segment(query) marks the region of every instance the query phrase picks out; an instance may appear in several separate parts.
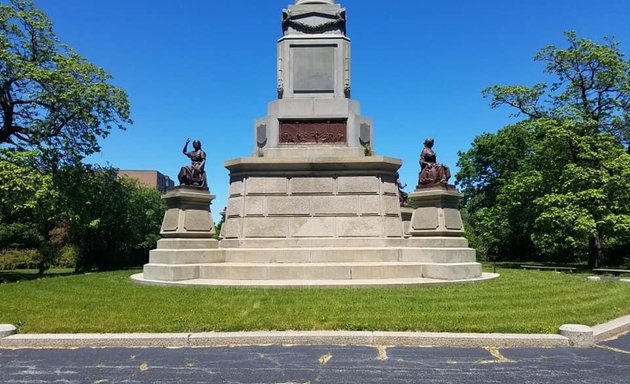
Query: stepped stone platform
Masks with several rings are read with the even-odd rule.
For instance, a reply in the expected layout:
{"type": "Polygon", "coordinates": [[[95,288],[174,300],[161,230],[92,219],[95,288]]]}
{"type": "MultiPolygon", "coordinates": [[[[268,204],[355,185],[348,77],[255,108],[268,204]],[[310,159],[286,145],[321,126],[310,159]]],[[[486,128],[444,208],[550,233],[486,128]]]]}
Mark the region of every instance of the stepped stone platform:
{"type": "MultiPolygon", "coordinates": [[[[358,167],[346,167],[342,176],[320,169],[329,165],[315,164],[295,167],[284,176],[275,174],[265,179],[268,169],[261,173],[261,164],[268,168],[269,162],[256,161],[254,172],[243,168],[242,161],[231,162],[238,165],[238,172],[233,171],[231,193],[221,241],[214,240],[214,225],[208,208],[213,196],[202,190],[175,189],[164,196],[168,207],[162,228],[162,237],[141,274],[133,277],[135,282],[170,285],[198,285],[244,287],[315,287],[431,285],[483,281],[497,276],[482,273],[480,264],[475,261],[475,250],[468,247],[457,205],[461,195],[448,185],[410,193],[415,206],[409,225],[409,237],[405,237],[397,195],[394,189],[396,162],[371,159],[358,167]],[[387,164],[374,171],[375,164],[387,164]]],[[[275,159],[271,164],[277,166],[275,159]]]]}
{"type": "Polygon", "coordinates": [[[483,281],[494,278],[499,275],[481,273],[481,265],[475,262],[475,251],[467,247],[467,239],[448,237],[429,237],[405,239],[351,239],[345,247],[338,246],[347,239],[311,239],[300,243],[306,247],[274,248],[274,240],[262,240],[249,243],[250,248],[218,248],[219,241],[209,239],[161,239],[157,249],[151,252],[150,261],[144,268],[143,274],[134,275],[132,279],[137,282],[152,284],[189,286],[194,285],[245,287],[349,287],[424,285],[433,285],[483,281]],[[322,246],[327,241],[336,246],[322,246]]]}
{"type": "Polygon", "coordinates": [[[387,203],[398,198],[393,192],[391,172],[382,171],[372,176],[346,174],[342,177],[323,174],[314,182],[311,175],[292,174],[282,177],[274,175],[270,183],[259,174],[251,175],[239,168],[239,173],[231,178],[239,185],[232,187],[226,222],[223,227],[223,241],[214,240],[214,228],[208,205],[214,197],[208,192],[176,189],[164,195],[168,208],[162,228],[162,237],[141,274],[133,276],[133,280],[139,283],[189,286],[194,285],[248,287],[348,287],[429,285],[484,281],[499,276],[482,273],[480,264],[475,261],[475,250],[468,247],[457,205],[462,196],[451,186],[440,186],[416,191],[408,195],[415,205],[405,237],[399,205],[387,203]],[[355,177],[362,181],[357,188],[343,191],[355,204],[334,203],[340,192],[339,179],[355,177]],[[294,205],[291,185],[318,186],[309,190],[301,188],[300,204],[294,205]],[[254,232],[245,228],[249,217],[259,220],[254,232]],[[271,212],[266,198],[281,201],[271,212]],[[328,220],[329,228],[322,228],[326,223],[307,224],[308,220],[328,220]],[[250,176],[256,179],[254,193],[249,194],[250,176]],[[356,202],[372,197],[372,204],[364,206],[356,202]],[[347,220],[356,220],[356,226],[348,232],[347,220]],[[247,208],[252,198],[256,208],[253,214],[247,208]],[[332,204],[321,204],[318,198],[329,198],[332,204]],[[306,225],[309,232],[300,232],[300,225],[306,225]],[[333,210],[314,210],[331,205],[333,210]],[[237,224],[230,227],[230,219],[237,224]]]}

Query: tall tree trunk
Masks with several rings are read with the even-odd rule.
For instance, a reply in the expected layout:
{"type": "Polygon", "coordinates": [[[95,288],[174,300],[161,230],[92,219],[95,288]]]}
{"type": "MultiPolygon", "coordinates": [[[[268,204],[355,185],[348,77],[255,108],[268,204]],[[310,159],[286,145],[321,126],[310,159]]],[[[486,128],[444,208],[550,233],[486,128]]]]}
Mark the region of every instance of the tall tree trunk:
{"type": "Polygon", "coordinates": [[[589,237],[589,250],[588,265],[591,269],[595,268],[599,268],[601,266],[602,258],[602,253],[603,233],[598,230],[597,236],[589,237]]]}
{"type": "Polygon", "coordinates": [[[48,269],[46,259],[47,261],[49,251],[49,247],[46,240],[44,245],[39,248],[39,257],[40,257],[38,261],[38,276],[42,277],[47,269],[48,269]]]}

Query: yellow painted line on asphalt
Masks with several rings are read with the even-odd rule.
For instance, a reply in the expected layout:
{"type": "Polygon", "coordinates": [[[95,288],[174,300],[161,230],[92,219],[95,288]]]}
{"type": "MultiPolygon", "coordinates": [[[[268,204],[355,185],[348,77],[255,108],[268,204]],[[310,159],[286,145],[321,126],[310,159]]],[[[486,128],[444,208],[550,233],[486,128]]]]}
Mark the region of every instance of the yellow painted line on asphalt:
{"type": "Polygon", "coordinates": [[[277,383],[273,383],[276,384],[311,384],[311,383],[309,380],[308,382],[302,383],[293,382],[277,383]]]}
{"type": "Polygon", "coordinates": [[[325,365],[329,362],[332,357],[332,355],[328,353],[323,355],[319,358],[319,361],[321,365],[325,365]]]}
{"type": "Polygon", "coordinates": [[[388,360],[387,349],[389,347],[385,346],[377,346],[378,354],[378,355],[377,359],[383,361],[388,360]]]}
{"type": "Polygon", "coordinates": [[[494,347],[486,347],[482,349],[484,349],[490,353],[495,359],[496,360],[480,360],[475,363],[480,364],[492,364],[509,363],[513,363],[516,361],[506,358],[508,357],[503,356],[498,348],[494,347]]]}

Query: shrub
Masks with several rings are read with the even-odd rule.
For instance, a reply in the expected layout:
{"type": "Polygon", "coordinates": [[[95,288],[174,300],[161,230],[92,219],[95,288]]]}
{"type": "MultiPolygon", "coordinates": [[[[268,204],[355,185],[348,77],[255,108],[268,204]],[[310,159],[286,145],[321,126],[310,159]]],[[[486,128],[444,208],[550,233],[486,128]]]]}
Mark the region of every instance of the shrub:
{"type": "Polygon", "coordinates": [[[0,251],[0,270],[27,269],[37,269],[40,259],[40,254],[38,250],[34,249],[12,249],[8,250],[0,251]]]}
{"type": "Polygon", "coordinates": [[[56,257],[53,261],[53,268],[75,268],[77,263],[79,252],[79,248],[75,245],[67,244],[62,247],[56,257]]]}
{"type": "Polygon", "coordinates": [[[43,238],[34,224],[10,223],[0,223],[0,249],[25,248],[30,248],[37,247],[42,243],[43,238]]]}

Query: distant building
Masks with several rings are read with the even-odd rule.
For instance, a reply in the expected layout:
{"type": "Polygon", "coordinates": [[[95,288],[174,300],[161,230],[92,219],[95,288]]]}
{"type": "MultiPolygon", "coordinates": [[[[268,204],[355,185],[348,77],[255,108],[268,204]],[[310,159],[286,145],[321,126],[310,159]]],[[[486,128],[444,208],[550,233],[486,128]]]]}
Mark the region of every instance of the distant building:
{"type": "Polygon", "coordinates": [[[119,176],[126,176],[138,180],[141,185],[148,187],[153,187],[157,188],[160,192],[165,192],[169,189],[175,186],[174,182],[167,176],[157,171],[145,170],[119,170],[118,173],[119,176]]]}

